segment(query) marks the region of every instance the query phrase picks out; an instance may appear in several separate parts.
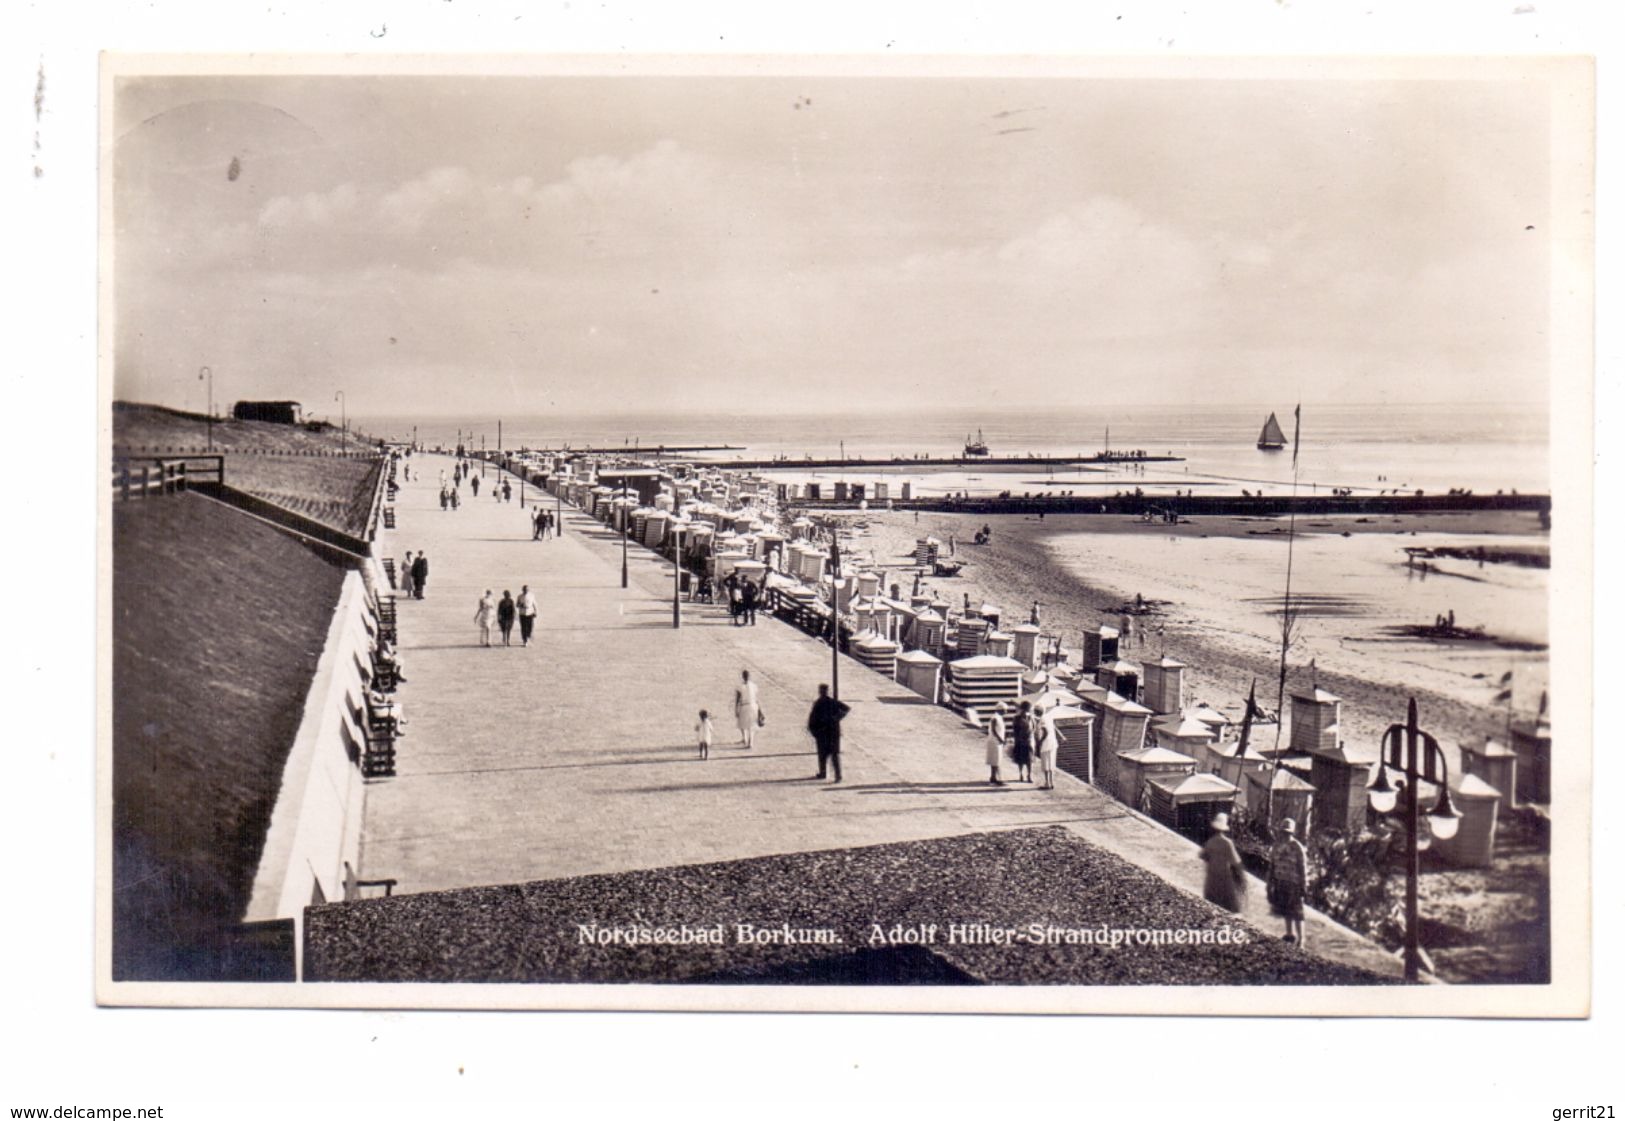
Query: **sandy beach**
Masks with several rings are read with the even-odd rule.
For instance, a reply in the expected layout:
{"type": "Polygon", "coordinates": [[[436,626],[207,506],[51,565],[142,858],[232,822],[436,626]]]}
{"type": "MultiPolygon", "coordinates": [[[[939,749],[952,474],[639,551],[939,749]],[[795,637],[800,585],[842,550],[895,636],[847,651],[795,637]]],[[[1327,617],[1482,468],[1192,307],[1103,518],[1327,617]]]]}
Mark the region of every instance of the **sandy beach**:
{"type": "MultiPolygon", "coordinates": [[[[1384,728],[1404,715],[1406,696],[1417,696],[1425,725],[1452,751],[1463,740],[1506,736],[1507,706],[1495,700],[1505,673],[1513,671],[1517,704],[1536,704],[1546,676],[1546,569],[1433,557],[1425,570],[1407,564],[1406,548],[1495,547],[1540,555],[1547,543],[1533,514],[1470,514],[1388,518],[1299,518],[1293,553],[1294,599],[1303,609],[1300,634],[1289,660],[1288,689],[1308,687],[1313,679],[1342,698],[1344,739],[1374,752],[1384,728]],[[1401,633],[1451,611],[1463,633],[1482,627],[1484,637],[1435,639],[1401,633]]],[[[1006,622],[1024,621],[1036,599],[1045,631],[1076,650],[1083,630],[1118,621],[1120,606],[1141,594],[1158,610],[1136,619],[1130,659],[1168,655],[1189,664],[1189,695],[1239,717],[1251,679],[1257,678],[1261,705],[1274,709],[1279,655],[1279,615],[1287,561],[1286,520],[1212,516],[1173,525],[1099,516],[978,516],[871,511],[846,515],[855,548],[896,573],[906,592],[911,585],[915,538],[930,535],[955,544],[955,559],[966,565],[958,578],[926,578],[924,584],[957,606],[965,597],[998,605],[1006,622]],[[984,523],[994,531],[989,546],[970,543],[984,523]]]]}

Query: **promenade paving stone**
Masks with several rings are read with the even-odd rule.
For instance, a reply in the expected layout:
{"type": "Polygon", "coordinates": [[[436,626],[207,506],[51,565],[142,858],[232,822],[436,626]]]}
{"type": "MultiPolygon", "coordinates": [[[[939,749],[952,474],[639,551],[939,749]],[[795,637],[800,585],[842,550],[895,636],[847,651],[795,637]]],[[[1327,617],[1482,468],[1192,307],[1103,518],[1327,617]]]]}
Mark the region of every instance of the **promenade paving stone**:
{"type": "MultiPolygon", "coordinates": [[[[830,648],[764,614],[756,627],[732,627],[722,607],[683,603],[681,629],[671,628],[672,566],[640,546],[628,550],[630,587],[620,587],[621,547],[617,534],[565,503],[561,539],[531,540],[532,486],[503,503],[488,497],[497,472],[489,466],[478,499],[464,486],[458,511],[439,509],[439,472],[452,470],[452,457],[415,454],[396,503],[396,528],[380,536],[385,556],[427,550],[431,570],[424,601],[400,601],[399,632],[407,682],[399,690],[409,722],[394,777],[367,785],[361,867],[366,878],[394,877],[405,894],[1058,824],[1199,896],[1203,874],[1196,847],[1070,775],[1061,775],[1056,791],[986,784],[981,732],[850,659],[841,660],[841,697],[853,708],[843,727],[843,784],[819,782],[806,716],[819,684],[830,679],[830,648]],[[473,615],[485,588],[517,594],[525,583],[539,596],[541,615],[532,647],[481,647],[473,615]],[[732,712],[733,690],[743,668],[752,672],[767,719],[751,751],[740,746],[732,712]],[[699,761],[692,731],[701,707],[712,712],[718,740],[708,761],[699,761]]],[[[1315,914],[1307,938],[1314,953],[1392,975],[1398,966],[1381,948],[1315,914]]],[[[1244,917],[1262,932],[1279,933],[1255,881],[1244,917]]]]}

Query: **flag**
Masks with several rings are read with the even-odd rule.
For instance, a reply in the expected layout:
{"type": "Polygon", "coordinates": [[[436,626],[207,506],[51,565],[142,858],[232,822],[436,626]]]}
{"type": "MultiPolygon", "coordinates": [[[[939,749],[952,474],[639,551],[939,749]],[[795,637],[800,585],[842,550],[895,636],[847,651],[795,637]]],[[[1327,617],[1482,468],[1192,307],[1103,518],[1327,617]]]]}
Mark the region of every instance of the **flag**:
{"type": "Polygon", "coordinates": [[[1294,415],[1294,431],[1293,446],[1294,450],[1292,463],[1295,471],[1298,463],[1299,443],[1299,438],[1301,426],[1301,403],[1295,406],[1294,415]]]}

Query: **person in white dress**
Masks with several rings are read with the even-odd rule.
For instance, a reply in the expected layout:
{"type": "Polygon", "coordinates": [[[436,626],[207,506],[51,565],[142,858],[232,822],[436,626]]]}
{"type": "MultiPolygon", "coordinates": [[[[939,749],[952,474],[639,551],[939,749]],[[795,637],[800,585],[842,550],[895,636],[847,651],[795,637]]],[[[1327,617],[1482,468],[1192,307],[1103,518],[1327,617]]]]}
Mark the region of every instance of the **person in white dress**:
{"type": "Polygon", "coordinates": [[[497,620],[497,604],[491,591],[487,589],[479,601],[473,619],[478,624],[480,633],[480,645],[488,647],[492,645],[492,632],[497,620]]]}
{"type": "Polygon", "coordinates": [[[989,783],[993,785],[1006,785],[1001,777],[1001,767],[1005,751],[1006,731],[1004,716],[1008,706],[1003,702],[999,702],[986,725],[986,749],[985,760],[990,769],[989,783]]]}
{"type": "Polygon", "coordinates": [[[735,705],[735,712],[743,746],[748,749],[753,747],[755,734],[760,717],[760,709],[756,684],[750,680],[750,671],[744,670],[741,674],[741,684],[736,688],[735,705]]]}
{"type": "Polygon", "coordinates": [[[1050,790],[1055,789],[1056,762],[1058,754],[1059,739],[1053,718],[1047,716],[1040,721],[1038,752],[1043,774],[1043,781],[1041,789],[1050,790]]]}

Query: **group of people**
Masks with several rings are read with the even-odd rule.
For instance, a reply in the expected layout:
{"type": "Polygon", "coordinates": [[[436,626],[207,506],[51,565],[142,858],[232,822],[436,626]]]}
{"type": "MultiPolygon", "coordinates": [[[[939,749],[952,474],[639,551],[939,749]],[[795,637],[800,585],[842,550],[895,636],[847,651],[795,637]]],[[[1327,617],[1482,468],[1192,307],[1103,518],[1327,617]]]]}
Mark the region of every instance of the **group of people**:
{"type": "Polygon", "coordinates": [[[558,522],[554,512],[538,504],[532,514],[531,519],[533,530],[533,540],[544,540],[550,535],[556,536],[560,533],[558,522]]]}
{"type": "Polygon", "coordinates": [[[989,784],[999,786],[1007,785],[1002,776],[1003,761],[1007,758],[1016,766],[1016,782],[1033,782],[1033,765],[1035,757],[1041,766],[1043,779],[1039,789],[1054,790],[1060,736],[1052,720],[1039,719],[1030,701],[1019,702],[1012,716],[1008,702],[999,701],[986,725],[986,763],[990,769],[989,784]]]}
{"type": "MultiPolygon", "coordinates": [[[[1304,941],[1304,907],[1308,876],[1308,850],[1299,838],[1294,819],[1286,818],[1281,821],[1279,835],[1271,849],[1269,874],[1266,883],[1266,898],[1273,913],[1282,918],[1285,925],[1284,942],[1301,946],[1304,941]]],[[[1240,854],[1230,836],[1230,815],[1220,812],[1210,821],[1211,835],[1198,854],[1205,863],[1204,898],[1234,913],[1242,912],[1248,880],[1240,854]]]]}
{"type": "Polygon", "coordinates": [[[500,600],[496,600],[491,589],[486,589],[477,604],[474,621],[479,627],[480,645],[488,647],[493,646],[494,629],[500,632],[502,646],[511,645],[511,637],[516,618],[519,625],[522,647],[530,646],[539,609],[536,598],[527,585],[523,585],[517,600],[508,589],[504,591],[500,600]]]}
{"type": "MultiPolygon", "coordinates": [[[[464,481],[468,482],[473,496],[478,497],[480,488],[481,476],[475,473],[471,461],[460,457],[454,465],[450,474],[443,470],[439,474],[440,487],[439,498],[442,511],[459,508],[461,487],[464,481]]],[[[513,490],[510,479],[504,475],[490,487],[493,499],[499,502],[512,501],[513,490]]]]}
{"type": "Polygon", "coordinates": [[[731,625],[737,626],[756,625],[756,615],[761,593],[755,582],[741,577],[736,572],[730,572],[721,582],[727,598],[731,625]]]}
{"type": "MultiPolygon", "coordinates": [[[[765,714],[761,707],[756,684],[752,681],[749,670],[743,670],[740,683],[736,688],[733,704],[735,722],[740,734],[740,745],[747,750],[753,748],[756,731],[766,723],[765,714]]],[[[714,742],[714,729],[709,710],[702,709],[699,713],[699,720],[695,730],[701,759],[707,759],[714,742]]]]}
{"type": "MultiPolygon", "coordinates": [[[[834,783],[842,782],[841,758],[841,722],[849,713],[851,707],[831,696],[828,684],[820,684],[818,697],[813,704],[807,720],[807,729],[814,739],[818,761],[817,779],[828,779],[832,770],[834,783]]],[[[740,745],[747,750],[753,749],[757,731],[767,724],[757,687],[748,670],[743,670],[733,700],[735,722],[740,735],[740,745]]],[[[699,759],[706,760],[715,741],[715,730],[710,711],[701,708],[695,728],[699,759]]]]}
{"type": "Polygon", "coordinates": [[[407,551],[399,569],[398,582],[400,592],[406,597],[420,600],[424,599],[429,569],[426,553],[421,551],[414,556],[413,551],[407,551]]]}

